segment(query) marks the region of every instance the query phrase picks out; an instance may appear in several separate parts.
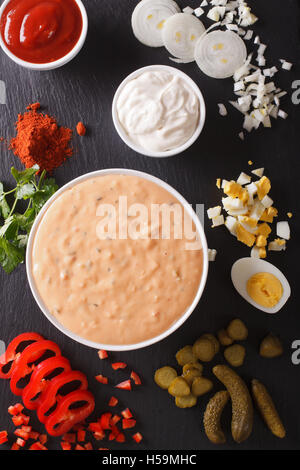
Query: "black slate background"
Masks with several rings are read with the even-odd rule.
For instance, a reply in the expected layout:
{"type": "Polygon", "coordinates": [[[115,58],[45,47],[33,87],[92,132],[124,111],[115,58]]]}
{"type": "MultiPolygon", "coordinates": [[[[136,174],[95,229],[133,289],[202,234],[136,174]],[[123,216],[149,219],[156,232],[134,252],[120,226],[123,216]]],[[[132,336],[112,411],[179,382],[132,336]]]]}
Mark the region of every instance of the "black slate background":
{"type": "MultiPolygon", "coordinates": [[[[154,385],[152,377],[155,369],[166,364],[175,365],[174,354],[179,347],[192,342],[202,333],[216,331],[237,316],[245,321],[250,330],[245,364],[239,371],[247,382],[254,376],[262,380],[271,391],[287,428],[287,436],[283,441],[273,437],[256,413],[253,433],[247,442],[236,445],[230,435],[230,409],[225,412],[224,426],[229,440],[223,449],[299,449],[300,420],[299,397],[299,368],[291,363],[291,341],[300,338],[298,287],[299,277],[299,183],[300,167],[299,160],[300,106],[292,105],[290,93],[281,106],[289,113],[289,120],[274,122],[271,130],[261,130],[248,136],[243,144],[237,136],[241,127],[241,115],[228,105],[229,117],[225,119],[218,115],[217,104],[232,99],[232,80],[218,81],[202,75],[194,64],[178,65],[170,63],[166,50],[148,48],[139,43],[131,33],[130,17],[137,0],[85,0],[89,21],[89,32],[84,48],[74,61],[61,69],[48,72],[32,72],[19,67],[0,52],[0,78],[7,84],[7,105],[0,105],[0,134],[9,140],[14,134],[14,125],[18,112],[22,112],[29,103],[39,100],[46,111],[55,116],[62,125],[74,127],[80,119],[88,126],[88,135],[83,138],[74,135],[75,156],[54,173],[59,185],[87,172],[102,168],[119,167],[133,168],[154,174],[171,184],[193,204],[204,203],[207,209],[218,202],[220,194],[215,186],[216,177],[236,178],[241,171],[250,171],[246,162],[251,159],[256,167],[264,166],[272,181],[272,196],[283,220],[287,211],[292,211],[295,217],[291,220],[292,238],[285,253],[269,255],[269,259],[286,274],[291,284],[293,294],[287,305],[276,315],[270,316],[249,306],[234,290],[230,278],[231,265],[237,258],[249,255],[249,250],[233,240],[224,228],[211,230],[206,220],[206,232],[209,246],[218,250],[217,261],[211,265],[206,289],[198,306],[188,321],[174,334],[159,344],[136,352],[110,354],[113,359],[125,361],[142,376],[143,385],[132,392],[115,391],[111,386],[100,386],[92,377],[101,372],[117,382],[127,378],[125,371],[113,374],[108,362],[99,360],[96,351],[77,344],[57,331],[42,314],[33,299],[26,280],[25,265],[9,276],[0,271],[0,339],[7,342],[21,332],[34,330],[57,342],[74,367],[86,372],[90,380],[90,388],[95,393],[98,413],[106,411],[108,398],[114,393],[123,405],[133,409],[138,419],[138,428],[145,437],[139,449],[216,449],[208,441],[203,430],[202,419],[208,396],[202,398],[196,408],[185,410],[177,409],[168,394],[154,385]],[[115,132],[111,118],[111,102],[117,86],[126,75],[139,67],[157,63],[173,65],[189,74],[202,89],[207,105],[207,119],[204,131],[197,143],[183,155],[166,159],[152,159],[138,155],[124,145],[115,132]],[[258,356],[259,341],[270,331],[279,334],[285,346],[285,354],[280,358],[269,361],[258,356]]],[[[249,1],[260,19],[254,28],[268,46],[266,55],[274,64],[280,58],[286,58],[295,64],[291,73],[282,71],[276,77],[276,83],[291,92],[291,83],[300,77],[299,0],[267,0],[259,2],[249,1]]],[[[6,411],[8,406],[18,400],[10,392],[9,383],[0,382],[0,429],[14,430],[6,411]]],[[[10,167],[19,163],[3,144],[1,148],[0,179],[9,185],[12,181],[9,176],[10,167]]],[[[130,439],[125,445],[109,443],[111,449],[136,449],[137,445],[130,439]]],[[[59,448],[59,442],[51,439],[48,448],[59,448]]],[[[200,1],[190,0],[188,4],[196,8],[200,1]]],[[[214,363],[224,361],[220,353],[214,363]]],[[[32,418],[36,428],[43,428],[32,418]]],[[[222,388],[215,379],[216,390],[222,388]]],[[[209,366],[204,373],[210,377],[209,366]]],[[[181,7],[188,5],[180,0],[181,7]]]]}

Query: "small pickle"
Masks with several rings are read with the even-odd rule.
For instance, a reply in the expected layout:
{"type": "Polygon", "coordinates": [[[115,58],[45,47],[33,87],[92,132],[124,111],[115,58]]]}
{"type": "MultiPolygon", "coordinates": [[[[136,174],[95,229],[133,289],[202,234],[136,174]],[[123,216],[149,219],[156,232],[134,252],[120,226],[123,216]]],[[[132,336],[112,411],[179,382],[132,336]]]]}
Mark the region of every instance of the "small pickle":
{"type": "Polygon", "coordinates": [[[269,358],[274,358],[282,355],[283,353],[283,348],[281,343],[279,339],[275,336],[271,334],[268,334],[262,341],[260,347],[260,354],[262,357],[269,358]]]}
{"type": "Polygon", "coordinates": [[[178,363],[180,366],[184,366],[185,364],[195,362],[197,359],[193,353],[193,351],[192,346],[188,345],[178,351],[176,355],[176,359],[178,363]]]}
{"type": "Polygon", "coordinates": [[[168,389],[173,381],[177,376],[177,374],[176,370],[171,367],[167,366],[166,366],[159,369],[155,372],[154,379],[157,385],[163,389],[168,389]]]}
{"type": "Polygon", "coordinates": [[[203,366],[202,369],[198,368],[192,367],[183,372],[182,376],[189,385],[190,387],[196,377],[200,377],[202,374],[203,366]]]}
{"type": "Polygon", "coordinates": [[[206,378],[202,377],[196,377],[193,382],[192,385],[192,389],[191,387],[192,394],[198,397],[207,393],[213,388],[213,384],[212,381],[206,378]]]}
{"type": "Polygon", "coordinates": [[[235,344],[234,345],[227,347],[224,351],[224,356],[228,363],[232,366],[237,367],[241,366],[244,362],[246,351],[243,345],[235,344]]]}
{"type": "Polygon", "coordinates": [[[183,397],[187,396],[191,393],[190,388],[190,387],[184,378],[180,377],[176,377],[172,382],[169,387],[168,390],[169,394],[175,397],[183,397]]]}
{"type": "Polygon", "coordinates": [[[211,340],[214,345],[215,349],[215,354],[217,354],[218,353],[220,349],[220,345],[219,342],[215,336],[211,334],[205,334],[201,336],[203,337],[201,338],[206,338],[210,340],[211,340]]]}
{"type": "Polygon", "coordinates": [[[221,418],[223,410],[228,401],[230,397],[228,391],[219,391],[211,398],[207,405],[204,415],[204,426],[205,432],[208,438],[212,443],[217,444],[223,444],[226,442],[226,438],[221,426],[221,418]]]}
{"type": "Polygon", "coordinates": [[[213,342],[209,339],[205,338],[201,337],[203,338],[200,338],[194,343],[193,348],[193,352],[198,359],[203,362],[209,362],[214,358],[215,354],[215,346],[213,342]]]}
{"type": "Polygon", "coordinates": [[[284,438],[286,434],[284,426],[279,416],[273,401],[269,393],[263,384],[254,378],[252,381],[252,393],[256,404],[264,420],[268,427],[274,435],[280,438],[284,438]]]}
{"type": "Polygon", "coordinates": [[[229,346],[233,343],[233,339],[230,337],[225,329],[221,329],[223,330],[219,330],[217,334],[218,336],[219,342],[220,342],[222,346],[229,346]]]}
{"type": "Polygon", "coordinates": [[[177,407],[182,408],[190,408],[196,405],[197,403],[197,397],[196,397],[192,394],[187,395],[189,396],[180,397],[176,397],[175,399],[175,403],[177,407]]]}
{"type": "Polygon", "coordinates": [[[245,340],[248,336],[248,330],[244,323],[239,319],[235,319],[230,322],[230,323],[227,328],[227,332],[230,337],[234,340],[241,341],[241,340],[245,340]]]}

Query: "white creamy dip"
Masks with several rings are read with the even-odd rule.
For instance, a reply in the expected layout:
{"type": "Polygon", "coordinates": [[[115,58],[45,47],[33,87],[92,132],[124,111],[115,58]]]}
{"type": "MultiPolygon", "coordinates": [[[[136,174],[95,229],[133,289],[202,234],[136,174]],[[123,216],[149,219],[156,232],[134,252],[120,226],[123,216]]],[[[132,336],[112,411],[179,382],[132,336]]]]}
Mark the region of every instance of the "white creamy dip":
{"type": "Polygon", "coordinates": [[[117,111],[119,120],[128,136],[133,143],[149,151],[162,152],[178,148],[189,140],[194,133],[199,122],[200,106],[198,97],[186,81],[178,75],[164,71],[152,71],[143,73],[126,84],[121,92],[117,101],[117,111]]]}

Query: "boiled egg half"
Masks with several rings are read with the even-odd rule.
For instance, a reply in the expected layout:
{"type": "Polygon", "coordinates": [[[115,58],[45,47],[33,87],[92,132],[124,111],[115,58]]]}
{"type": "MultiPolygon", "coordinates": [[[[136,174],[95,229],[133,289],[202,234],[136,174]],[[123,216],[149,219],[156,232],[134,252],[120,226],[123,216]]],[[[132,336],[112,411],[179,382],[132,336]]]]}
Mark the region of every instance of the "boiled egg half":
{"type": "Polygon", "coordinates": [[[231,276],[234,287],[242,297],[255,307],[267,313],[273,314],[277,312],[284,306],[291,294],[291,288],[285,276],[280,270],[270,263],[264,260],[255,258],[248,257],[240,259],[233,264],[231,272],[231,276]]]}

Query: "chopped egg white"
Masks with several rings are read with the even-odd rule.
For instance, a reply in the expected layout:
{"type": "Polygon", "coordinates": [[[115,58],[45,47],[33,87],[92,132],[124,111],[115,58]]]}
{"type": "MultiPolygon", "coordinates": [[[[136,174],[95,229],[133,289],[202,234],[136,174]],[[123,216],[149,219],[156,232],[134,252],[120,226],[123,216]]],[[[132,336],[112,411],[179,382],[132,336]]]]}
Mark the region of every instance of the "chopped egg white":
{"type": "Polygon", "coordinates": [[[224,224],[225,220],[224,222],[224,216],[222,215],[218,215],[220,216],[213,217],[212,220],[213,223],[212,228],[217,227],[224,224]]]}
{"type": "Polygon", "coordinates": [[[242,172],[237,180],[237,183],[243,186],[243,185],[247,184],[251,182],[251,176],[248,175],[243,172],[242,172]]]}
{"type": "Polygon", "coordinates": [[[208,217],[209,219],[213,219],[215,217],[219,216],[221,213],[221,206],[215,206],[217,207],[209,208],[207,211],[208,217]]]}
{"type": "Polygon", "coordinates": [[[263,176],[264,172],[264,168],[261,168],[257,169],[250,171],[255,175],[260,178],[263,176]]]}
{"type": "Polygon", "coordinates": [[[289,240],[290,238],[290,230],[289,223],[286,221],[280,221],[282,222],[277,222],[276,229],[277,236],[286,240],[289,240]]]}

